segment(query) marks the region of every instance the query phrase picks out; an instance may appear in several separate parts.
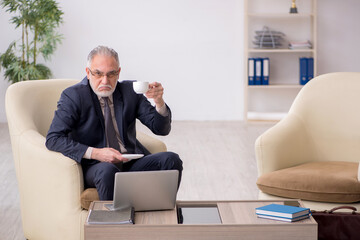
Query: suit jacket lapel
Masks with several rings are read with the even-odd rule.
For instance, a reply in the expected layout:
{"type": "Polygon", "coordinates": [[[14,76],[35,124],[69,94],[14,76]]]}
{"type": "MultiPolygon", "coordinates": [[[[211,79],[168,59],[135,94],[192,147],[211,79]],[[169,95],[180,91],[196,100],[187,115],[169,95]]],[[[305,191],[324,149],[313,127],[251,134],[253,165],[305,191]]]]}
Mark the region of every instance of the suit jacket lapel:
{"type": "Polygon", "coordinates": [[[105,125],[104,118],[98,97],[93,91],[91,87],[89,82],[88,81],[88,86],[90,93],[92,102],[95,109],[95,110],[97,117],[100,121],[103,131],[103,145],[105,148],[106,144],[105,127],[105,125]]]}
{"type": "Polygon", "coordinates": [[[120,88],[120,84],[117,84],[116,88],[113,94],[113,103],[114,107],[115,117],[117,124],[121,140],[125,145],[124,139],[123,126],[123,101],[121,92],[119,88],[120,88]]]}
{"type": "Polygon", "coordinates": [[[97,95],[95,94],[91,88],[89,83],[88,82],[89,92],[90,90],[91,99],[93,103],[97,117],[99,118],[102,126],[105,132],[105,126],[104,119],[102,111],[100,104],[100,102],[97,95]]]}

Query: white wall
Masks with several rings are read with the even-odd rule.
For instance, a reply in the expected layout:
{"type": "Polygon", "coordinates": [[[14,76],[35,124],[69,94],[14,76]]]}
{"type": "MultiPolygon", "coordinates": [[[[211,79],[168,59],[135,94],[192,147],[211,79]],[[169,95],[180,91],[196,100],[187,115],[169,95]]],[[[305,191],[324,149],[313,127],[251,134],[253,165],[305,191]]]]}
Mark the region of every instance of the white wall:
{"type": "MultiPolygon", "coordinates": [[[[65,12],[64,22],[60,30],[64,37],[63,42],[52,59],[47,65],[53,70],[54,78],[75,78],[80,79],[84,76],[87,53],[94,47],[101,44],[111,46],[119,52],[122,68],[121,79],[135,79],[151,81],[159,81],[165,86],[165,99],[172,109],[175,120],[237,120],[243,117],[243,0],[120,0],[84,0],[70,1],[60,0],[61,9],[65,12]]],[[[358,13],[360,1],[354,0],[342,0],[340,8],[338,0],[318,0],[318,17],[319,61],[318,70],[320,74],[335,71],[360,71],[358,54],[360,33],[356,25],[360,20],[358,13]]],[[[10,16],[1,9],[0,16],[0,52],[4,52],[11,41],[21,37],[9,23],[10,16]]],[[[4,97],[8,85],[0,72],[0,122],[5,122],[4,97]]]]}
{"type": "Polygon", "coordinates": [[[360,30],[359,26],[360,20],[360,0],[345,0],[341,1],[335,0],[318,0],[318,74],[330,72],[347,71],[360,72],[360,59],[359,55],[360,51],[360,30]]]}

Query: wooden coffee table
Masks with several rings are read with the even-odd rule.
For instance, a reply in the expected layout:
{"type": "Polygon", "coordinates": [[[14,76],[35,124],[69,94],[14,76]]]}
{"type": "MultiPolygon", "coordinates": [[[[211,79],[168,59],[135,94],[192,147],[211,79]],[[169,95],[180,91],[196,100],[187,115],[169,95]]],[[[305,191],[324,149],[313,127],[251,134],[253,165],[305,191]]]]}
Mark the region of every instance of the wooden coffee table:
{"type": "MultiPolygon", "coordinates": [[[[310,239],[314,240],[317,239],[317,224],[312,217],[301,221],[291,223],[265,219],[257,218],[255,212],[255,208],[272,203],[283,204],[283,201],[269,201],[263,200],[259,201],[178,201],[176,206],[189,207],[217,206],[219,212],[222,224],[178,224],[176,209],[165,211],[135,212],[135,225],[98,225],[85,223],[85,240],[118,239],[162,239],[166,240],[171,239],[202,239],[207,240],[230,239],[247,239],[251,240],[262,239],[294,239],[303,240],[310,239]]],[[[90,209],[97,210],[105,210],[104,204],[110,202],[98,201],[91,204],[90,209]]]]}

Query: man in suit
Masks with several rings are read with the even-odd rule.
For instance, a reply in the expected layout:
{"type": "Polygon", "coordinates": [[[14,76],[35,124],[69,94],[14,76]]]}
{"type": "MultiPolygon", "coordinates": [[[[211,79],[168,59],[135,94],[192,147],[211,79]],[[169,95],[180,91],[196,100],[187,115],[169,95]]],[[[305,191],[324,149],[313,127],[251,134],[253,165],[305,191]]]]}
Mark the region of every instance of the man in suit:
{"type": "Polygon", "coordinates": [[[163,88],[161,84],[156,82],[150,84],[146,96],[134,92],[131,81],[118,82],[119,76],[121,70],[117,53],[113,49],[103,46],[99,46],[91,51],[88,57],[88,62],[86,70],[86,77],[79,83],[66,89],[62,93],[51,125],[46,138],[46,147],[50,150],[59,152],[81,164],[83,168],[85,187],[97,187],[100,200],[112,200],[113,196],[114,180],[115,173],[121,171],[135,171],[166,170],[175,169],[179,171],[179,185],[181,180],[182,162],[177,154],[170,152],[151,154],[136,138],[136,117],[156,135],[167,135],[171,128],[171,113],[170,109],[163,100],[163,88]],[[142,158],[130,161],[122,155],[126,154],[145,154],[142,158]],[[153,99],[155,107],[151,105],[147,98],[153,99]]]}

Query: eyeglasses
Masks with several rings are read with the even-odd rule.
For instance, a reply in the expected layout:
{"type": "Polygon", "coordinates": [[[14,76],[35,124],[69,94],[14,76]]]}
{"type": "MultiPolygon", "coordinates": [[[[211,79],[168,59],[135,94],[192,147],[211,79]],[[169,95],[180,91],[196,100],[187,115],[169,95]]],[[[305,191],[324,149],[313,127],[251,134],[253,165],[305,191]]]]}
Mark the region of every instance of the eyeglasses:
{"type": "Polygon", "coordinates": [[[119,70],[109,71],[111,72],[106,73],[106,74],[97,70],[94,72],[89,68],[88,68],[90,72],[94,77],[98,79],[102,78],[106,75],[108,79],[113,79],[117,77],[119,73],[119,70]]]}

